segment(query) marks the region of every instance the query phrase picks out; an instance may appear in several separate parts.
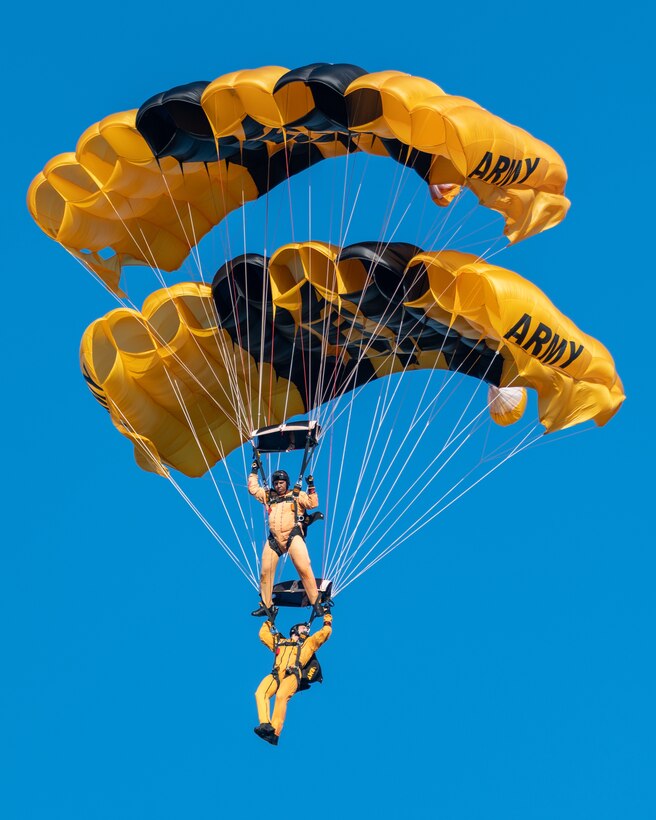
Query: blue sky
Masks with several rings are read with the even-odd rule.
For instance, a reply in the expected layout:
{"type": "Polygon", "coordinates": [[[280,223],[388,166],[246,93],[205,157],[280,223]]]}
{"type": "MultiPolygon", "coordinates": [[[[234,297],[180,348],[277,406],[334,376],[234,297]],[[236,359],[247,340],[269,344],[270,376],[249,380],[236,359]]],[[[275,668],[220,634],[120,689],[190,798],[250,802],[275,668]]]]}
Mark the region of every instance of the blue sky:
{"type": "Polygon", "coordinates": [[[614,17],[584,15],[572,4],[439,7],[421,3],[384,12],[359,6],[220,6],[202,3],[165,14],[159,4],[92,6],[75,2],[63,11],[22,7],[4,55],[5,96],[5,342],[8,353],[2,408],[5,437],[4,539],[0,557],[0,816],[9,820],[256,817],[280,809],[281,782],[291,784],[285,805],[302,800],[306,810],[351,816],[527,819],[656,817],[654,719],[652,476],[650,310],[654,297],[650,189],[641,175],[650,161],[647,32],[654,21],[626,6],[614,17]],[[276,63],[291,68],[320,60],[356,63],[372,71],[391,67],[431,79],[450,93],[466,96],[553,145],[568,165],[571,212],[561,225],[494,258],[537,283],[583,330],[603,341],[614,357],[629,398],[609,425],[521,455],[447,511],[434,526],[350,586],[335,604],[335,635],[321,653],[325,684],[292,700],[281,745],[274,749],[255,738],[254,689],[271,662],[257,638],[252,591],[165,481],[137,470],[131,451],[90,396],[78,371],[78,344],[85,326],[113,306],[98,285],[34,225],[23,203],[29,182],[51,156],[72,149],[82,130],[107,114],[137,106],[158,90],[246,67],[276,63]]]}

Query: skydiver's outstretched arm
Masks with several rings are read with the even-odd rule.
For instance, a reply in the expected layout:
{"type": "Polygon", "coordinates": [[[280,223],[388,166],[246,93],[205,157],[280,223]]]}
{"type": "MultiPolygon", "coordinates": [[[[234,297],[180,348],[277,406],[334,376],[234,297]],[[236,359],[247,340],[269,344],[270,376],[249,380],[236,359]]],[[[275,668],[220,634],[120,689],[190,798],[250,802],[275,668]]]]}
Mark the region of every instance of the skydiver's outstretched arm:
{"type": "Polygon", "coordinates": [[[319,503],[319,500],[314,483],[313,475],[309,475],[306,477],[307,487],[307,492],[301,491],[298,496],[299,503],[306,509],[312,509],[318,507],[319,503]]]}
{"type": "Polygon", "coordinates": [[[273,632],[274,626],[268,619],[262,625],[259,631],[259,640],[272,651],[275,651],[275,640],[273,632]]]}
{"type": "Polygon", "coordinates": [[[305,653],[307,660],[315,652],[330,638],[332,631],[332,614],[326,613],[323,618],[323,627],[304,641],[301,657],[301,663],[304,659],[303,656],[305,653]]]}

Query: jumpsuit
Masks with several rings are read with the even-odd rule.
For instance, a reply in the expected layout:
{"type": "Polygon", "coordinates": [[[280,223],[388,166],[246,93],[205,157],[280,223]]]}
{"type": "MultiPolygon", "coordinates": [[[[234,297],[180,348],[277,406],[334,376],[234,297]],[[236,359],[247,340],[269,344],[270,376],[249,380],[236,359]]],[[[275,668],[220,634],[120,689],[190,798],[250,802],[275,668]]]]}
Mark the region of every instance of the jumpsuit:
{"type": "Polygon", "coordinates": [[[297,529],[295,506],[297,506],[299,515],[303,515],[306,510],[318,507],[319,502],[315,487],[310,487],[307,493],[300,491],[296,497],[289,490],[280,501],[274,494],[270,497],[266,490],[260,486],[258,476],[252,472],[248,478],[248,489],[250,494],[267,507],[269,517],[270,539],[265,545],[262,560],[262,571],[260,584],[262,599],[267,606],[272,606],[272,593],[275,570],[279,556],[288,552],[301,579],[310,603],[314,603],[319,596],[304,537],[297,529]],[[271,544],[271,540],[275,545],[275,549],[271,544]]]}
{"type": "Polygon", "coordinates": [[[255,693],[259,723],[272,723],[276,736],[280,735],[284,724],[288,702],[298,689],[301,669],[307,664],[312,656],[330,637],[332,630],[332,614],[324,615],[322,628],[302,642],[299,656],[298,644],[279,635],[271,633],[271,624],[267,620],[262,626],[259,633],[260,640],[275,654],[274,668],[271,673],[262,680],[255,693]],[[270,699],[276,695],[273,717],[270,716],[270,699]],[[273,670],[277,671],[277,677],[273,674],[273,670]]]}

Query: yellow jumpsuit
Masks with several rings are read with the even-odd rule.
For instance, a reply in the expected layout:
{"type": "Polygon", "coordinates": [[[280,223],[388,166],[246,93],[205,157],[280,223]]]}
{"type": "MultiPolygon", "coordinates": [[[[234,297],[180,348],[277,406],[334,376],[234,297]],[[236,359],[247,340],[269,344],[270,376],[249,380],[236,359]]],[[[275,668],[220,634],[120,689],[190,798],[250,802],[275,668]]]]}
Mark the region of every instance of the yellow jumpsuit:
{"type": "Polygon", "coordinates": [[[277,672],[278,681],[274,674],[269,674],[262,680],[255,693],[259,723],[271,723],[277,736],[281,733],[285,719],[288,701],[296,693],[299,684],[298,677],[291,669],[297,666],[297,655],[299,672],[309,661],[312,656],[330,637],[332,630],[332,614],[325,614],[323,620],[323,627],[303,641],[299,655],[298,644],[277,634],[272,634],[270,621],[266,621],[260,629],[259,638],[275,655],[274,668],[277,672]],[[270,699],[276,695],[273,717],[270,714],[270,699]]]}
{"type": "MultiPolygon", "coordinates": [[[[312,486],[307,493],[301,491],[295,498],[291,490],[286,493],[283,500],[278,500],[270,505],[267,491],[259,485],[258,475],[251,473],[248,478],[248,492],[266,506],[269,514],[269,528],[281,554],[287,552],[299,574],[310,603],[314,604],[319,595],[311,565],[306,543],[302,535],[297,534],[290,538],[296,525],[295,502],[301,516],[306,510],[318,507],[319,503],[316,491],[312,486]]],[[[270,607],[272,603],[272,594],[275,572],[279,556],[267,542],[262,553],[260,589],[263,602],[270,607]]]]}

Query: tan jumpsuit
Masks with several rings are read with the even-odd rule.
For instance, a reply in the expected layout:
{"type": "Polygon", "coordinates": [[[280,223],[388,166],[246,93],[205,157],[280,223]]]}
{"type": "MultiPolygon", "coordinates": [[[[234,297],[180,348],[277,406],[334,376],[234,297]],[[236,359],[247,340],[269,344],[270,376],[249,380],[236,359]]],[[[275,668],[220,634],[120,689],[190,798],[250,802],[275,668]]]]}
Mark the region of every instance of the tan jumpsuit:
{"type": "MultiPolygon", "coordinates": [[[[269,527],[281,553],[287,552],[299,574],[310,603],[314,603],[319,595],[311,565],[306,543],[302,535],[296,535],[289,541],[296,523],[294,499],[300,515],[304,514],[306,510],[318,507],[319,503],[316,491],[313,487],[307,492],[300,491],[295,500],[292,490],[286,493],[283,500],[270,505],[267,491],[259,485],[258,475],[251,473],[248,478],[248,489],[250,494],[267,507],[269,515],[269,527]]],[[[272,606],[272,594],[275,572],[279,556],[266,542],[263,550],[260,588],[263,602],[268,606],[272,606]]]]}
{"type": "MultiPolygon", "coordinates": [[[[272,723],[276,736],[280,735],[284,724],[288,702],[298,689],[298,676],[292,672],[287,672],[288,667],[293,667],[297,665],[298,644],[286,639],[278,634],[271,634],[271,623],[267,621],[262,626],[259,633],[260,640],[275,654],[274,668],[278,671],[279,682],[273,674],[268,675],[262,680],[255,693],[259,723],[272,723]],[[276,695],[273,716],[270,716],[270,699],[276,695]]],[[[328,640],[332,631],[332,615],[325,614],[322,628],[302,642],[298,664],[299,670],[308,663],[313,654],[328,640]]]]}

